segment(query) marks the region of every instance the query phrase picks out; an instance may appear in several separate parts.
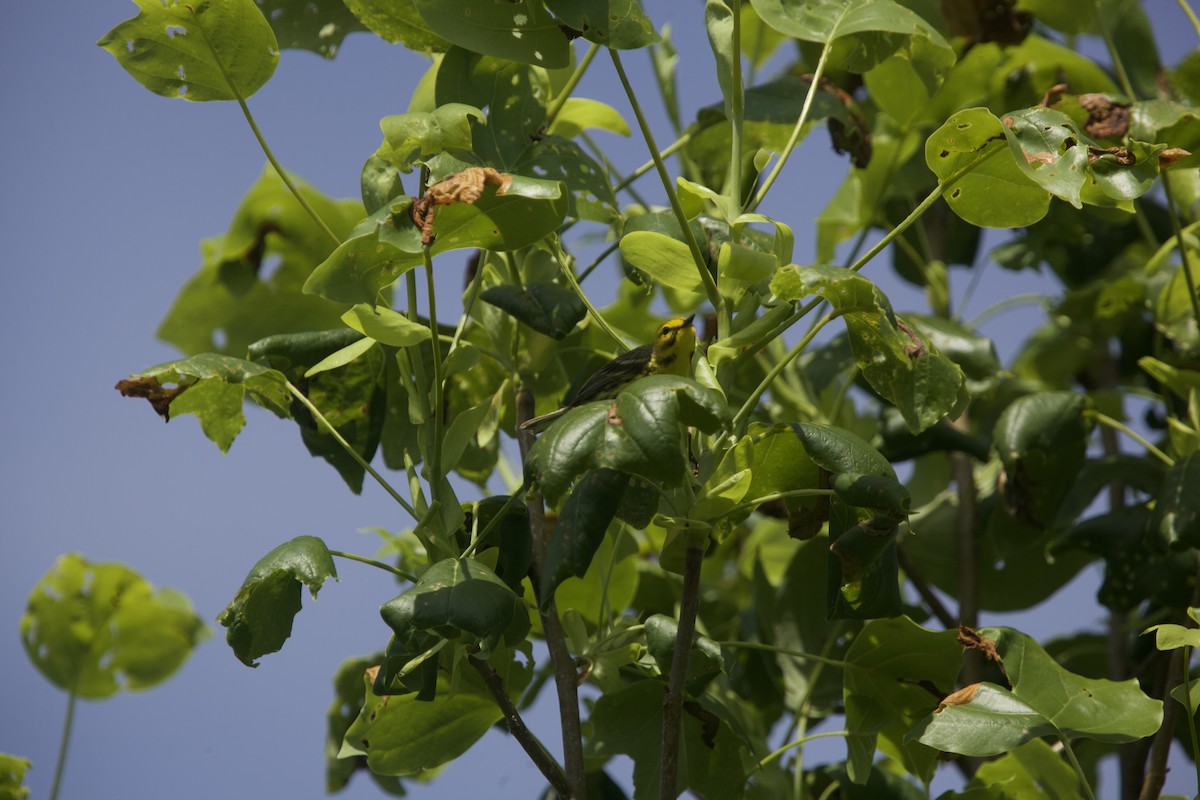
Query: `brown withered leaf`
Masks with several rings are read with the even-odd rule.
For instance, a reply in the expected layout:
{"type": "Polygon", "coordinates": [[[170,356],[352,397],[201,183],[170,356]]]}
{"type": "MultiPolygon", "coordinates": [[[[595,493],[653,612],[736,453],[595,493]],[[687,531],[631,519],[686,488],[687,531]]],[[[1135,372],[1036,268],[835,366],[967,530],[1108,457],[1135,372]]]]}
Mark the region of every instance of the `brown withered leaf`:
{"type": "Polygon", "coordinates": [[[1057,102],[1060,97],[1068,92],[1069,87],[1064,83],[1057,83],[1048,90],[1039,102],[1038,105],[1042,107],[1048,107],[1057,102]]]}
{"type": "Polygon", "coordinates": [[[1028,36],[1034,21],[1034,15],[1027,11],[1014,10],[1015,0],[940,0],[940,8],[953,34],[968,38],[972,44],[994,42],[1002,46],[1019,45],[1028,36]]]}
{"type": "Polygon", "coordinates": [[[996,664],[1002,673],[1007,677],[1002,661],[996,649],[994,642],[968,626],[960,625],[957,632],[957,641],[969,650],[981,653],[985,659],[996,664]]]}
{"type": "Polygon", "coordinates": [[[912,359],[920,358],[926,354],[926,348],[924,342],[916,332],[906,323],[901,319],[897,317],[895,321],[898,328],[910,338],[911,342],[905,345],[905,354],[912,359]]]}
{"type": "Polygon", "coordinates": [[[695,701],[685,700],[683,706],[684,711],[698,720],[701,725],[701,740],[708,749],[715,749],[715,738],[719,731],[720,720],[713,712],[709,711],[695,701]]]}
{"type": "Polygon", "coordinates": [[[489,185],[496,186],[496,195],[503,195],[512,184],[512,176],[507,173],[502,173],[490,167],[471,167],[461,172],[449,175],[437,183],[427,187],[423,196],[413,202],[410,212],[413,222],[422,230],[422,245],[427,246],[432,244],[434,237],[432,229],[434,221],[434,211],[437,206],[459,203],[473,204],[482,196],[485,187],[489,185]]]}
{"type": "MultiPolygon", "coordinates": [[[[822,79],[819,89],[836,98],[848,112],[851,124],[847,124],[839,119],[830,117],[827,121],[832,146],[839,155],[849,153],[854,166],[864,170],[869,164],[873,151],[873,145],[869,127],[865,118],[855,105],[851,94],[828,79],[822,79]]],[[[811,83],[812,75],[806,75],[802,77],[811,83]]]]}
{"type": "Polygon", "coordinates": [[[1159,166],[1160,170],[1168,168],[1180,160],[1191,155],[1191,152],[1183,148],[1173,147],[1163,151],[1159,155],[1159,166]]]}
{"type": "Polygon", "coordinates": [[[975,683],[958,690],[945,697],[933,713],[941,713],[947,706],[968,704],[975,698],[981,684],[975,683]]]}
{"type": "Polygon", "coordinates": [[[138,377],[119,381],[114,387],[122,396],[144,398],[150,403],[156,413],[166,421],[170,420],[169,404],[192,384],[184,383],[174,387],[163,387],[155,377],[138,377]]]}
{"type": "Polygon", "coordinates": [[[1081,107],[1089,114],[1084,126],[1086,134],[1098,138],[1112,138],[1125,136],[1128,131],[1130,118],[1130,104],[1117,102],[1104,93],[1088,93],[1079,95],[1078,99],[1081,107]]]}
{"type": "Polygon", "coordinates": [[[1101,157],[1105,155],[1113,155],[1120,166],[1131,166],[1136,163],[1136,158],[1133,153],[1126,148],[1120,147],[1099,148],[1090,144],[1088,147],[1088,154],[1089,164],[1095,163],[1101,157]]]}

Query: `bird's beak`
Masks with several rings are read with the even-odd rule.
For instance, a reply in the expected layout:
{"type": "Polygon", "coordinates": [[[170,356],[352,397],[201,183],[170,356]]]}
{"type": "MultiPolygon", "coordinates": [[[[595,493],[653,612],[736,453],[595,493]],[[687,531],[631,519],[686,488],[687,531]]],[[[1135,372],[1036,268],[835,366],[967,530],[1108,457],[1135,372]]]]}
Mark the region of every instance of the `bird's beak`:
{"type": "Polygon", "coordinates": [[[693,314],[684,319],[684,326],[690,326],[692,325],[695,314],[693,314]]]}

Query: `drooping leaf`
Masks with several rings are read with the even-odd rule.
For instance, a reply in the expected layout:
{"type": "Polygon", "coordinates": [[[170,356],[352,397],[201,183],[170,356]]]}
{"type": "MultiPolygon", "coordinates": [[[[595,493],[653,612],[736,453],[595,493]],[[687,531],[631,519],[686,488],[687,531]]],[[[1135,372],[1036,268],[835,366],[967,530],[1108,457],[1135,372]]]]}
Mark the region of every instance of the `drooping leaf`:
{"type": "MultiPolygon", "coordinates": [[[[498,529],[490,534],[486,544],[479,548],[481,553],[494,547],[500,551],[495,566],[495,574],[515,592],[519,592],[521,584],[528,573],[532,555],[532,543],[528,510],[524,503],[518,501],[505,512],[503,517],[496,525],[498,529]]],[[[476,504],[474,512],[474,523],[480,535],[492,523],[510,498],[505,496],[492,496],[481,500],[476,504]]]]}
{"type": "MultiPolygon", "coordinates": [[[[633,776],[635,797],[655,797],[659,795],[664,684],[656,680],[641,680],[617,691],[605,693],[597,699],[589,719],[593,732],[586,744],[587,755],[604,759],[623,753],[634,760],[633,776]]],[[[685,710],[682,723],[680,765],[678,785],[711,800],[735,800],[742,797],[745,779],[741,758],[743,746],[727,723],[708,710],[703,700],[693,709],[685,710]]]]}
{"type": "Polygon", "coordinates": [[[254,0],[268,21],[282,49],[302,49],[317,53],[328,59],[333,59],[347,34],[366,29],[355,17],[341,0],[254,0]]]}
{"type": "Polygon", "coordinates": [[[949,49],[949,45],[933,26],[910,9],[892,0],[852,0],[846,3],[835,0],[752,0],[752,5],[763,20],[774,29],[786,35],[806,41],[823,43],[832,42],[842,37],[872,33],[889,33],[927,38],[938,47],[949,49]]]}
{"type": "Polygon", "coordinates": [[[608,104],[593,99],[571,96],[565,101],[547,131],[548,135],[571,139],[589,129],[603,130],[626,137],[630,136],[631,132],[628,124],[618,111],[608,104]]]}
{"type": "Polygon", "coordinates": [[[845,660],[854,667],[845,671],[844,692],[850,755],[848,767],[851,779],[857,783],[865,783],[876,747],[899,762],[912,774],[927,782],[936,766],[937,751],[917,742],[905,740],[905,734],[912,725],[935,708],[940,700],[953,686],[961,665],[961,648],[953,631],[934,632],[918,626],[906,617],[871,620],[862,629],[847,652],[845,660]]]}
{"type": "Polygon", "coordinates": [[[620,247],[622,257],[635,267],[644,272],[655,282],[674,289],[698,294],[704,291],[703,283],[695,262],[687,245],[678,239],[654,231],[631,231],[621,238],[620,247]]]}
{"type": "Polygon", "coordinates": [[[281,417],[289,416],[290,399],[283,374],[251,362],[210,353],[162,364],[119,382],[116,388],[125,396],[147,398],[164,419],[169,419],[171,415],[194,414],[198,417],[205,435],[224,451],[228,449],[245,423],[242,405],[246,396],[281,417]]]}
{"type": "Polygon", "coordinates": [[[26,653],[39,672],[54,685],[87,699],[103,699],[123,690],[148,689],[169,678],[209,633],[184,594],[169,588],[156,590],[138,574],[123,564],[89,562],[76,552],[62,555],[31,591],[19,628],[26,653]]]}
{"type": "Polygon", "coordinates": [[[1179,459],[1167,471],[1155,498],[1154,510],[1150,518],[1148,532],[1151,537],[1174,548],[1200,547],[1200,453],[1194,452],[1179,459]]]}
{"type": "Polygon", "coordinates": [[[547,547],[542,573],[540,608],[546,612],[558,586],[570,576],[582,577],[587,570],[618,508],[630,479],[629,474],[603,468],[588,472],[578,481],[564,504],[554,528],[553,535],[547,547]]]}
{"type": "MultiPolygon", "coordinates": [[[[380,385],[380,378],[384,371],[384,355],[371,339],[361,339],[357,330],[342,328],[341,330],[272,336],[252,344],[248,354],[255,362],[275,367],[297,386],[351,447],[366,461],[372,460],[379,443],[386,409],[386,393],[380,385]]],[[[335,468],[355,493],[361,492],[365,470],[324,427],[298,399],[291,405],[291,415],[297,424],[306,447],[313,456],[322,457],[335,468]]]]}
{"type": "Polygon", "coordinates": [[[652,22],[642,7],[641,0],[547,0],[546,6],[556,18],[581,34],[583,39],[614,49],[637,49],[658,43],[660,38],[652,22]]]}
{"type": "Polygon", "coordinates": [[[377,342],[394,347],[409,347],[431,338],[430,327],[412,321],[408,317],[385,306],[372,306],[365,304],[358,304],[342,315],[342,321],[355,330],[377,342]]]}
{"type": "MultiPolygon", "coordinates": [[[[330,795],[344,789],[354,774],[366,766],[360,761],[352,758],[339,758],[346,732],[359,716],[366,699],[366,687],[364,683],[364,673],[370,668],[379,664],[383,654],[377,653],[369,656],[350,658],[340,664],[333,677],[334,695],[326,716],[325,765],[325,789],[330,795]]],[[[403,797],[406,793],[400,780],[395,777],[376,774],[366,770],[381,790],[393,796],[403,797]]]]}
{"type": "MultiPolygon", "coordinates": [[[[345,306],[301,293],[301,287],[314,268],[331,254],[335,245],[315,223],[284,184],[272,166],[267,166],[242,200],[225,233],[202,243],[203,262],[199,270],[183,285],[155,334],[189,355],[211,351],[242,358],[251,343],[268,335],[335,328],[345,306]]],[[[344,238],[363,215],[363,206],[355,200],[335,200],[325,196],[295,176],[290,176],[299,192],[336,235],[344,238]]]]}
{"type": "Polygon", "coordinates": [[[1033,108],[1013,111],[1005,115],[1003,122],[1004,133],[1016,164],[1024,174],[1047,191],[1079,208],[1081,208],[1080,193],[1089,177],[1087,146],[1091,140],[1079,131],[1072,119],[1062,112],[1048,108],[1033,108]]]}
{"type": "MultiPolygon", "coordinates": [[[[699,696],[710,681],[725,671],[723,654],[720,645],[707,636],[695,634],[692,646],[689,650],[686,687],[690,695],[699,696]]],[[[664,676],[670,674],[678,632],[678,621],[666,615],[656,614],[645,620],[646,647],[664,676]]]]}
{"type": "Polygon", "coordinates": [[[271,27],[253,0],[213,0],[193,5],[172,0],[166,3],[155,0],[134,0],[139,9],[138,16],[120,23],[97,42],[112,54],[127,72],[149,90],[163,96],[198,101],[229,100],[250,97],[272,76],[278,61],[278,45],[271,27]]]}
{"type": "Polygon", "coordinates": [[[991,112],[982,107],[956,112],[928,138],[925,148],[926,163],[942,183],[953,178],[943,196],[950,208],[967,222],[983,227],[1007,228],[1031,225],[1045,216],[1050,204],[1050,194],[1028,178],[1003,148],[1004,126],[991,112]]]}
{"type": "Polygon", "coordinates": [[[815,294],[824,298],[845,321],[852,348],[863,375],[875,391],[898,408],[915,434],[925,430],[947,415],[957,416],[967,402],[962,370],[938,351],[917,328],[894,314],[887,299],[875,285],[856,273],[846,269],[823,266],[800,267],[790,265],[777,272],[770,289],[781,298],[792,300],[815,294]]]}
{"type": "MultiPolygon", "coordinates": [[[[899,571],[895,533],[898,521],[879,514],[864,518],[839,498],[832,502],[829,522],[830,540],[827,568],[826,614],[828,619],[846,619],[865,620],[899,616],[904,610],[900,593],[898,575],[899,571]]],[[[886,483],[887,479],[876,478],[876,482],[886,483]]]]}
{"type": "Polygon", "coordinates": [[[924,725],[918,725],[914,732],[919,732],[918,741],[942,751],[974,756],[992,756],[1012,750],[1033,739],[1057,734],[1054,725],[1011,692],[997,685],[985,682],[972,685],[950,696],[924,725]]]}
{"type": "Polygon", "coordinates": [[[227,629],[226,639],[238,659],[247,666],[256,667],[258,657],[280,650],[291,633],[294,615],[301,609],[301,585],[307,586],[314,600],[327,578],[337,579],[336,567],[322,539],[310,536],[300,536],[280,545],[260,559],[250,571],[234,598],[216,620],[227,629]]]}
{"type": "Polygon", "coordinates": [[[522,287],[503,285],[494,286],[484,290],[480,296],[482,300],[500,308],[538,332],[559,340],[564,339],[587,314],[587,309],[574,291],[565,287],[548,283],[531,283],[522,287]]]}
{"type": "Polygon", "coordinates": [[[685,378],[666,375],[653,375],[634,382],[613,400],[591,403],[569,410],[540,436],[526,459],[526,474],[536,482],[549,502],[556,502],[576,478],[587,470],[604,467],[639,476],[651,481],[672,484],[683,479],[686,466],[682,445],[683,427],[690,425],[708,433],[720,429],[730,413],[721,394],[685,378]]]}
{"type": "Polygon", "coordinates": [[[414,586],[381,607],[380,614],[400,639],[409,636],[412,631],[425,631],[443,638],[455,639],[464,636],[478,641],[487,649],[494,648],[502,641],[512,644],[522,639],[528,630],[528,616],[521,600],[505,582],[481,562],[470,559],[446,559],[431,566],[414,586]]]}
{"type": "Polygon", "coordinates": [[[570,41],[541,3],[527,4],[496,3],[489,0],[466,0],[450,5],[433,0],[414,0],[414,4],[424,20],[435,33],[461,47],[474,52],[552,69],[564,67],[570,63],[570,41]]]}
{"type": "Polygon", "coordinates": [[[1089,402],[1084,395],[1071,392],[1042,392],[1017,399],[999,417],[993,433],[994,446],[1004,466],[1005,481],[1002,485],[1002,493],[1006,506],[1015,517],[1029,523],[1046,525],[1053,521],[1059,506],[1083,465],[1091,424],[1082,414],[1089,402]]]}

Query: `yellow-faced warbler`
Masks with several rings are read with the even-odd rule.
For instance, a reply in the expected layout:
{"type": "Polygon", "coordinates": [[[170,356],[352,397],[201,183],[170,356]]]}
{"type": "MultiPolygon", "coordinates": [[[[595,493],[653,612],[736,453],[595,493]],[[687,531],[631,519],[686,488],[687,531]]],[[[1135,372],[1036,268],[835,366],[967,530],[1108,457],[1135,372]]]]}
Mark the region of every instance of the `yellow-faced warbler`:
{"type": "Polygon", "coordinates": [[[652,343],[642,345],[616,357],[598,370],[586,380],[568,405],[554,411],[528,420],[520,426],[522,430],[540,431],[549,423],[570,409],[597,400],[611,399],[637,379],[654,374],[689,376],[692,352],[695,346],[696,334],[692,322],[694,314],[684,318],[673,318],[663,323],[658,329],[652,343]]]}

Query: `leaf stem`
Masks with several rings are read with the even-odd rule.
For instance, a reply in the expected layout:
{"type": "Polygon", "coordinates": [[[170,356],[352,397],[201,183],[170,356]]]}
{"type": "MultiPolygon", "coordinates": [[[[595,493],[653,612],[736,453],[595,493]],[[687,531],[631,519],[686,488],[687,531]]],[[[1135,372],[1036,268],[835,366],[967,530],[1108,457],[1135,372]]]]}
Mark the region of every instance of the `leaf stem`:
{"type": "Polygon", "coordinates": [[[56,800],[60,788],[69,749],[69,743],[73,727],[74,711],[79,697],[73,686],[68,695],[68,700],[52,786],[49,796],[49,800],[56,800]]]}
{"type": "Polygon", "coordinates": [[[722,647],[741,649],[759,650],[784,655],[806,661],[814,662],[845,669],[853,669],[857,667],[852,663],[802,651],[780,647],[764,643],[734,640],[725,640],[717,643],[722,647]]]}
{"type": "Polygon", "coordinates": [[[762,769],[785,753],[789,750],[803,745],[810,741],[822,738],[833,737],[847,737],[851,734],[846,730],[842,730],[805,735],[779,748],[759,761],[755,767],[755,771],[762,769]]]}
{"type": "Polygon", "coordinates": [[[660,764],[660,800],[675,800],[679,766],[679,754],[682,723],[682,712],[690,651],[692,646],[699,603],[699,589],[706,537],[686,535],[682,595],[676,637],[666,695],[663,707],[663,739],[660,764]]]}
{"type": "Polygon", "coordinates": [[[1136,432],[1121,422],[1095,410],[1085,410],[1084,415],[1103,425],[1110,427],[1125,434],[1141,445],[1150,453],[1160,460],[1168,467],[1174,466],[1175,461],[1136,432]]]}
{"type": "MultiPolygon", "coordinates": [[[[223,78],[239,105],[246,120],[265,155],[285,185],[297,200],[302,208],[313,220],[316,224],[332,241],[336,247],[342,243],[340,239],[324,221],[299,191],[274,155],[257,124],[240,89],[234,82],[227,71],[217,51],[209,41],[202,25],[197,24],[194,28],[200,32],[223,78]]],[[[194,17],[196,12],[188,7],[194,17]]]]}
{"type": "Polygon", "coordinates": [[[421,519],[413,506],[400,495],[396,491],[345,439],[319,410],[295,385],[288,381],[287,386],[292,395],[301,402],[318,421],[355,461],[364,468],[397,503],[416,520],[421,519]]]}
{"type": "Polygon", "coordinates": [[[532,732],[526,726],[518,710],[509,696],[500,676],[486,661],[473,657],[467,659],[480,675],[495,701],[504,714],[504,720],[507,728],[546,779],[554,788],[560,798],[574,798],[572,787],[562,769],[532,732]]]}
{"type": "Polygon", "coordinates": [[[615,240],[607,247],[584,269],[581,272],[577,279],[580,284],[610,255],[619,248],[619,240],[615,240]]]}
{"type": "Polygon", "coordinates": [[[387,564],[373,559],[342,551],[329,549],[328,551],[330,555],[347,559],[369,565],[394,574],[399,577],[412,583],[417,583],[417,578],[409,573],[387,564]]]}
{"type": "MultiPolygon", "coordinates": [[[[685,242],[689,247],[693,260],[704,286],[707,297],[720,319],[725,305],[724,299],[720,294],[713,276],[699,247],[677,194],[674,182],[670,179],[662,154],[658,149],[651,130],[623,67],[620,57],[616,50],[609,49],[610,55],[619,78],[632,107],[644,139],[647,144],[685,242]]],[[[718,333],[718,340],[723,335],[728,335],[727,331],[718,333]]]]}
{"type": "Polygon", "coordinates": [[[1087,779],[1086,774],[1076,756],[1070,743],[1069,738],[1064,734],[1059,737],[1069,761],[1076,773],[1087,800],[1095,800],[1095,795],[1087,779]]]}
{"type": "Polygon", "coordinates": [[[831,311],[819,320],[810,329],[797,343],[769,372],[746,400],[733,419],[733,429],[736,435],[740,436],[744,433],[751,414],[762,396],[771,384],[795,357],[799,355],[821,329],[837,316],[837,312],[831,311]]]}
{"type": "Polygon", "coordinates": [[[441,497],[441,483],[444,477],[441,470],[444,417],[443,388],[443,366],[441,354],[441,346],[437,322],[435,280],[429,245],[422,247],[422,252],[427,279],[428,311],[428,320],[431,337],[433,376],[432,387],[432,438],[429,457],[431,502],[437,502],[441,497]]]}
{"type": "Polygon", "coordinates": [[[733,56],[731,66],[731,96],[729,100],[731,115],[730,180],[729,195],[731,208],[741,209],[743,200],[741,191],[742,177],[742,149],[744,126],[745,96],[741,58],[741,3],[737,0],[731,3],[726,0],[725,5],[731,11],[733,56]]]}
{"type": "Polygon", "coordinates": [[[547,116],[545,124],[548,130],[567,101],[572,94],[598,52],[600,46],[593,42],[571,75],[559,94],[554,100],[547,112],[547,116]]]}
{"type": "Polygon", "coordinates": [[[528,483],[522,483],[518,489],[510,494],[506,501],[459,557],[466,558],[472,556],[506,515],[517,500],[524,495],[528,488],[528,483]]]}
{"type": "Polygon", "coordinates": [[[1110,30],[1107,21],[1103,19],[1101,4],[1100,0],[1093,0],[1096,15],[1101,35],[1104,41],[1119,82],[1123,90],[1131,102],[1138,99],[1128,74],[1117,50],[1110,30]]]}
{"type": "Polygon", "coordinates": [[[1200,20],[1185,0],[1177,0],[1178,4],[1190,20],[1199,37],[1200,35],[1200,20]]]}
{"type": "Polygon", "coordinates": [[[830,51],[830,42],[826,42],[823,46],[816,66],[799,116],[788,140],[778,159],[757,193],[746,208],[746,213],[753,212],[760,205],[778,177],[798,142],[804,126],[808,119],[809,113],[825,69],[830,51]]]}
{"type": "Polygon", "coordinates": [[[1196,786],[1200,786],[1200,742],[1198,738],[1195,720],[1196,710],[1192,703],[1190,672],[1190,662],[1193,648],[1186,645],[1183,649],[1183,673],[1184,703],[1191,746],[1191,751],[1198,782],[1196,786]]]}
{"type": "Polygon", "coordinates": [[[566,253],[557,239],[551,238],[550,242],[563,275],[573,290],[587,309],[589,314],[598,325],[616,344],[619,352],[624,353],[630,349],[625,340],[616,333],[608,324],[600,313],[594,306],[582,288],[574,273],[571,263],[573,258],[566,253]]]}

